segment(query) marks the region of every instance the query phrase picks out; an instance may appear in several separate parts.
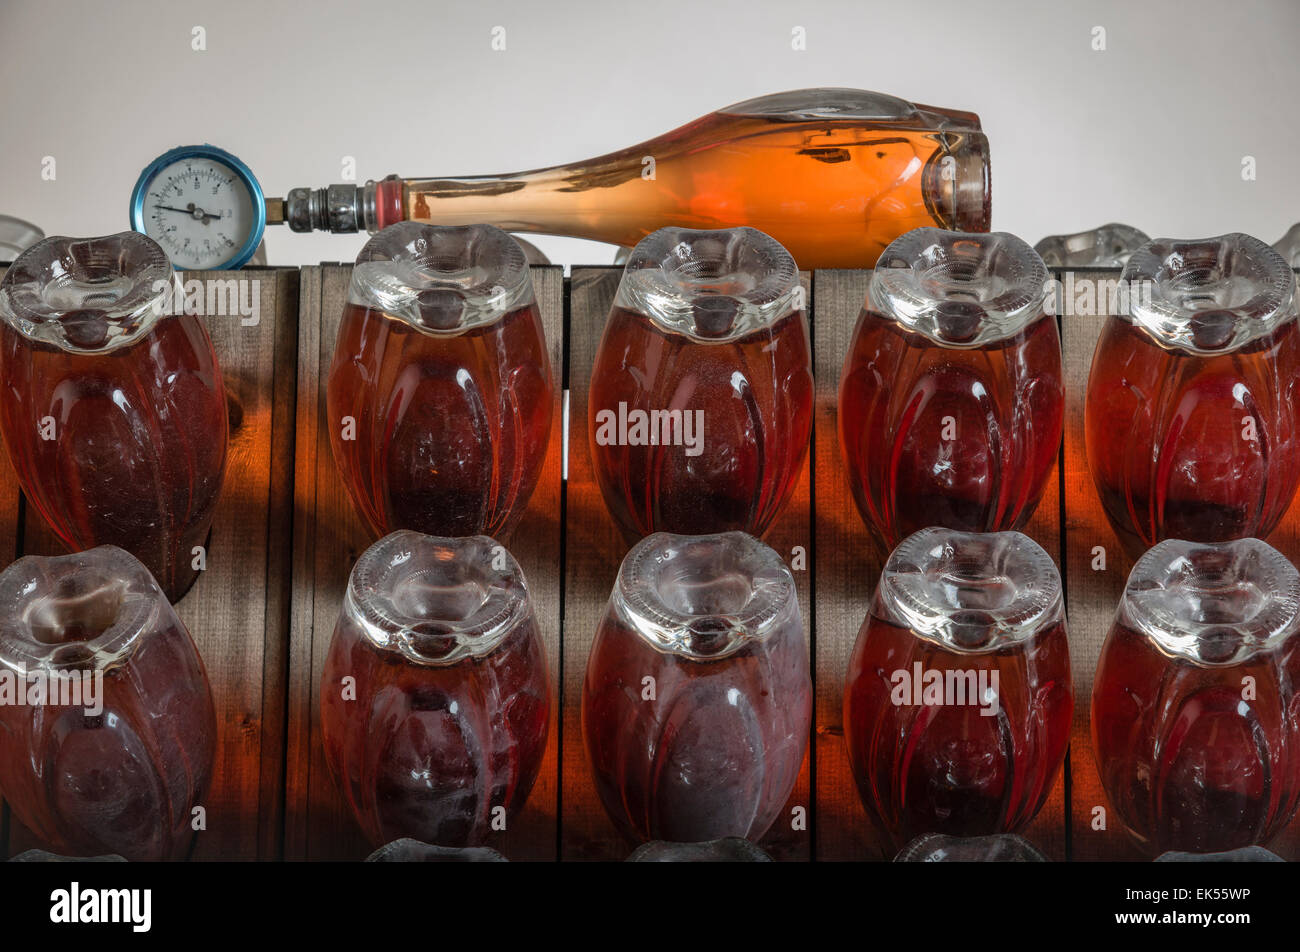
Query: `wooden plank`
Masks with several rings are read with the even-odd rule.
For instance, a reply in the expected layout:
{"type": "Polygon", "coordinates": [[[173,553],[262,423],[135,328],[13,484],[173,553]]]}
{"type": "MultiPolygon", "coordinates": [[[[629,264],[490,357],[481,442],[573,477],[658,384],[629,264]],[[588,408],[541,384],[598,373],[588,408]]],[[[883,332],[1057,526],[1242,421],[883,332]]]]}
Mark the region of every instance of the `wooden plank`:
{"type": "MultiPolygon", "coordinates": [[[[277,859],[283,796],[280,744],[284,729],[284,701],[287,640],[288,553],[284,543],[291,518],[289,473],[291,394],[284,381],[292,380],[297,331],[298,270],[265,268],[238,272],[186,272],[184,281],[251,281],[260,307],[257,323],[246,325],[237,314],[204,318],[222,369],[231,408],[231,430],[226,473],[208,547],[206,571],[176,606],[205,661],[217,716],[218,737],[211,789],[203,799],[208,827],[198,838],[193,858],[204,860],[277,859]]],[[[28,506],[22,545],[23,554],[58,554],[65,550],[32,507],[28,506]]],[[[10,853],[41,844],[16,820],[11,826],[10,853]]]]}
{"type": "MultiPolygon", "coordinates": [[[[1117,818],[1110,815],[1095,761],[1090,732],[1090,702],[1097,661],[1133,561],[1126,556],[1105,516],[1088,468],[1084,440],[1084,401],[1093,352],[1105,321],[1103,316],[1064,313],[1061,317],[1067,404],[1064,453],[1065,539],[1068,619],[1076,702],[1070,757],[1071,794],[1070,815],[1072,860],[1133,860],[1142,858],[1117,818]],[[1098,809],[1107,811],[1105,830],[1092,829],[1098,809]],[[1099,547],[1105,552],[1104,570],[1093,570],[1099,547]]],[[[1081,290],[1084,283],[1118,279],[1118,271],[1088,269],[1074,271],[1074,287],[1081,290]]]]}
{"type": "MultiPolygon", "coordinates": [[[[622,860],[634,849],[615,830],[603,810],[590,778],[582,737],[580,716],[581,694],[588,654],[627,546],[608,513],[594,475],[588,445],[587,423],[590,374],[603,328],[622,273],[622,268],[573,268],[570,284],[569,459],[566,493],[564,655],[562,750],[561,858],[565,860],[622,860]]],[[[810,761],[806,757],[799,779],[783,814],[760,844],[779,860],[809,860],[811,841],[807,829],[792,830],[790,819],[795,806],[810,807],[810,761]]],[[[810,472],[806,465],[790,503],[765,539],[789,561],[795,545],[808,550],[810,537],[810,472]]],[[[794,573],[811,651],[810,572],[794,573]]]]}
{"type": "Polygon", "coordinates": [[[843,726],[843,691],[849,659],[882,565],[853,502],[838,440],[836,406],[842,367],[872,273],[864,270],[818,270],[814,276],[814,343],[816,390],[814,444],[815,500],[815,559],[817,652],[815,721],[816,753],[816,796],[815,859],[833,861],[889,858],[886,850],[861,805],[849,765],[843,726]]]}
{"type": "MultiPolygon", "coordinates": [[[[351,567],[373,538],[356,512],[333,461],[325,415],[327,376],[350,280],[351,266],[327,265],[304,269],[299,358],[295,475],[294,581],[292,607],[287,775],[286,859],[360,859],[370,852],[329,773],[321,743],[318,697],[319,683],[351,567]]],[[[511,538],[503,540],[526,574],[550,664],[553,699],[558,697],[560,575],[560,400],[556,401],[550,453],[528,511],[511,538]]],[[[524,812],[488,844],[513,860],[553,860],[556,840],[558,716],[555,712],[544,765],[524,812]]],[[[563,278],[560,267],[533,268],[532,276],[557,379],[562,365],[563,278]]]]}
{"type": "MultiPolygon", "coordinates": [[[[881,554],[876,552],[853,501],[838,441],[836,408],[841,372],[872,273],[860,270],[819,270],[814,274],[814,319],[817,395],[814,438],[815,458],[815,610],[817,635],[816,772],[816,859],[825,861],[892,859],[892,850],[870,821],[860,801],[849,765],[843,726],[843,692],[850,656],[882,567],[881,554]]],[[[1065,777],[1060,777],[1039,814],[1023,834],[1055,859],[1065,859],[1065,777]]],[[[1057,472],[1054,468],[1039,507],[1025,531],[1056,558],[1060,550],[1060,501],[1057,472]]]]}

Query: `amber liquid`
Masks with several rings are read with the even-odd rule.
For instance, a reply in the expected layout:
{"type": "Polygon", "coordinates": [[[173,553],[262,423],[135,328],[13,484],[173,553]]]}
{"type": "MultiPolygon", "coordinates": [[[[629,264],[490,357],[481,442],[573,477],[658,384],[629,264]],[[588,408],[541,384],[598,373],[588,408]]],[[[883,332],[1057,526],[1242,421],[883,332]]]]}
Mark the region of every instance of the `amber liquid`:
{"type": "Polygon", "coordinates": [[[536,305],[525,306],[486,326],[472,328],[460,334],[433,336],[377,311],[349,303],[344,314],[327,385],[328,424],[335,457],[354,501],[376,535],[405,527],[438,536],[504,535],[522,514],[540,476],[550,433],[553,397],[549,359],[536,305]],[[355,419],[355,439],[344,439],[344,417],[355,419]]]}
{"type": "Polygon", "coordinates": [[[1069,737],[1074,698],[1064,624],[1057,623],[1034,634],[1028,641],[989,654],[966,654],[946,650],[872,614],[851,656],[845,700],[846,742],[859,793],[869,815],[896,849],[925,832],[972,836],[1019,831],[1031,821],[1048,797],[1062,764],[1069,737]],[[997,671],[997,713],[985,715],[978,704],[959,704],[954,694],[946,704],[924,703],[925,697],[895,695],[894,672],[903,670],[911,680],[916,662],[926,671],[987,672],[985,684],[992,687],[991,673],[997,671]]]}
{"type": "Polygon", "coordinates": [[[944,111],[967,128],[944,131],[908,129],[900,122],[824,118],[789,121],[768,116],[714,113],[656,139],[585,162],[502,177],[419,179],[380,183],[377,201],[380,228],[402,217],[448,224],[490,223],[507,230],[560,234],[631,246],[655,230],[668,225],[700,229],[751,226],[769,234],[788,249],[802,268],[871,268],[885,247],[901,234],[923,225],[966,231],[988,231],[987,143],[973,114],[944,111]],[[958,194],[958,179],[971,194],[958,194]],[[654,159],[652,178],[645,158],[654,159]]]}
{"type": "Polygon", "coordinates": [[[731,836],[759,840],[776,819],[794,787],[807,747],[812,701],[804,644],[798,628],[773,633],[766,642],[741,648],[735,654],[713,661],[698,661],[655,649],[626,625],[607,614],[593,644],[582,694],[583,737],[597,794],[615,827],[631,841],[699,842],[731,836]],[[654,697],[646,699],[644,678],[654,678],[654,697]]]}
{"type": "Polygon", "coordinates": [[[1103,785],[1113,809],[1149,851],[1218,852],[1266,842],[1291,822],[1300,796],[1300,697],[1294,690],[1300,682],[1300,638],[1293,636],[1276,653],[1262,654],[1240,664],[1202,666],[1163,654],[1143,635],[1119,623],[1112,629],[1099,662],[1092,704],[1093,742],[1103,785]],[[1253,692],[1246,692],[1247,678],[1253,678],[1253,692]]]}
{"type": "Polygon", "coordinates": [[[1098,343],[1086,394],[1086,436],[1088,463],[1106,515],[1126,549],[1135,556],[1159,541],[1170,538],[1207,542],[1267,536],[1286,512],[1300,479],[1300,433],[1296,421],[1297,381],[1300,377],[1300,333],[1294,320],[1235,352],[1208,357],[1163,348],[1125,319],[1111,317],[1098,343]]]}
{"type": "Polygon", "coordinates": [[[328,656],[321,685],[323,742],[329,764],[356,819],[370,842],[377,846],[405,836],[447,848],[479,845],[492,833],[493,809],[504,806],[509,818],[522,808],[537,776],[545,752],[550,710],[546,665],[535,623],[530,618],[507,636],[505,641],[485,657],[445,666],[411,664],[395,653],[378,651],[352,622],[342,618],[328,656]],[[355,678],[355,699],[343,698],[344,677],[355,678]]]}
{"type": "Polygon", "coordinates": [[[812,420],[813,386],[807,324],[803,314],[795,311],[766,328],[730,342],[706,343],[664,331],[645,316],[617,307],[608,320],[593,369],[589,402],[591,449],[596,476],[613,519],[632,540],[659,530],[693,535],[741,529],[757,536],[765,532],[792,494],[807,452],[812,420]],[[597,415],[603,410],[617,414],[622,402],[630,409],[703,411],[703,427],[699,455],[688,455],[683,445],[600,445],[597,415]]]}
{"type": "MultiPolygon", "coordinates": [[[[103,674],[102,713],[88,717],[85,705],[0,705],[0,786],[13,813],[57,854],[82,857],[117,853],[134,862],[185,859],[195,841],[192,810],[207,794],[216,742],[216,722],[203,666],[185,629],[175,626],[150,633],[126,663],[103,674]]],[[[83,632],[87,640],[99,632],[83,632]]]]}
{"type": "Polygon", "coordinates": [[[0,402],[6,446],[27,498],[62,541],[73,551],[113,543],[143,561],[172,602],[182,596],[196,578],[194,549],[206,542],[224,476],[228,429],[225,391],[211,342],[196,316],[173,316],[163,318],[141,341],[106,353],[79,353],[33,342],[6,325],[0,334],[5,399],[0,402]],[[44,439],[40,428],[52,424],[54,439],[44,439]]]}
{"type": "Polygon", "coordinates": [[[883,553],[914,532],[934,525],[965,531],[1018,530],[1029,520],[1042,495],[1060,448],[1064,408],[1059,336],[1054,318],[1044,316],[1013,337],[974,349],[944,348],[868,309],[859,320],[840,387],[838,413],[840,440],[856,505],[883,553]]]}

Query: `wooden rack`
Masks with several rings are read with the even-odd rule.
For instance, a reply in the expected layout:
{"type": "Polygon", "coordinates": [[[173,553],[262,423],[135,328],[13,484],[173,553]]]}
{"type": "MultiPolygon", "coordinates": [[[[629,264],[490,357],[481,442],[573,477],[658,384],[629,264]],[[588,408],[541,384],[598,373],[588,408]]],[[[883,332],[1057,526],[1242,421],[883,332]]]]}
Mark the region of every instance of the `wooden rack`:
{"type": "MultiPolygon", "coordinates": [[[[323,763],[317,690],[349,569],[372,539],[356,514],[334,467],[324,416],[325,383],[351,272],[350,265],[324,264],[300,269],[247,268],[239,276],[259,280],[261,320],[253,327],[228,317],[207,320],[233,405],[230,465],[214,524],[206,571],[178,607],[206,662],[216,703],[219,737],[213,788],[206,799],[208,830],[199,837],[195,859],[361,859],[369,852],[323,763]]],[[[622,269],[542,267],[532,274],[554,365],[566,392],[569,430],[567,481],[562,467],[562,403],[557,401],[550,454],[525,520],[506,542],[525,570],[546,646],[554,697],[551,737],[540,777],[524,812],[491,845],[513,860],[618,860],[631,852],[601,811],[587,772],[578,715],[585,660],[626,546],[606,511],[592,473],[586,434],[588,375],[622,269]]],[[[816,382],[815,426],[809,460],[793,499],[765,540],[789,560],[801,548],[810,569],[795,573],[814,673],[816,705],[808,758],[786,811],[762,845],[782,861],[889,859],[858,801],[843,743],[842,690],[848,659],[880,568],[849,494],[836,436],[835,402],[840,371],[871,272],[827,269],[802,276],[810,302],[816,382]],[[789,822],[798,807],[809,816],[806,829],[789,822]]],[[[1064,773],[1026,836],[1056,860],[1140,859],[1116,820],[1094,830],[1094,809],[1106,805],[1092,757],[1087,715],[1093,672],[1130,564],[1106,522],[1087,470],[1083,446],[1082,400],[1101,317],[1061,317],[1067,397],[1066,432],[1058,468],[1027,532],[1058,560],[1065,588],[1077,706],[1071,749],[1064,773]],[[1105,571],[1091,569],[1096,545],[1107,550],[1105,571]]],[[[26,506],[7,460],[0,459],[0,565],[22,554],[58,551],[48,531],[26,506]]],[[[0,855],[11,855],[38,844],[5,807],[0,813],[0,855]]],[[[1295,506],[1268,541],[1300,563],[1300,506],[1295,506]]],[[[1288,859],[1300,858],[1300,824],[1294,824],[1271,847],[1288,859]]],[[[1075,272],[1077,280],[1114,280],[1113,271],[1075,272]]],[[[226,279],[229,273],[188,273],[185,278],[226,279]]]]}

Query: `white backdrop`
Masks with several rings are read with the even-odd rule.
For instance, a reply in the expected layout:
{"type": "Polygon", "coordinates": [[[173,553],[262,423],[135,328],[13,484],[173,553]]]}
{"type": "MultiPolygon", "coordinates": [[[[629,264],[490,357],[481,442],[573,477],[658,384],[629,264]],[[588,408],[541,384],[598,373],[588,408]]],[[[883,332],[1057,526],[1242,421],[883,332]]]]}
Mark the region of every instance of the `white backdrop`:
{"type": "MultiPolygon", "coordinates": [[[[343,156],[355,156],[358,182],[395,172],[405,176],[505,172],[580,159],[641,141],[731,102],[785,89],[821,85],[855,86],[980,114],[992,146],[994,226],[1030,240],[1118,219],[1158,236],[1199,237],[1240,229],[1272,243],[1300,216],[1300,4],[1297,0],[1037,3],[928,0],[922,3],[662,0],[652,3],[480,0],[468,3],[139,0],[0,0],[0,212],[34,221],[49,234],[99,235],[127,228],[128,195],[141,168],[166,148],[208,140],[248,161],[269,195],[340,181],[343,156]],[[505,26],[506,50],[492,50],[492,29],[505,26]],[[192,50],[193,27],[206,31],[206,51],[192,50]],[[793,28],[803,27],[807,49],[791,49],[793,28]],[[46,155],[56,158],[54,181],[40,175],[46,155]],[[1255,180],[1243,180],[1243,158],[1254,157],[1255,180]]],[[[271,264],[353,259],[363,237],[295,234],[281,228],[267,232],[271,264]]],[[[537,243],[559,263],[609,263],[613,248],[575,240],[539,239],[537,243]]]]}

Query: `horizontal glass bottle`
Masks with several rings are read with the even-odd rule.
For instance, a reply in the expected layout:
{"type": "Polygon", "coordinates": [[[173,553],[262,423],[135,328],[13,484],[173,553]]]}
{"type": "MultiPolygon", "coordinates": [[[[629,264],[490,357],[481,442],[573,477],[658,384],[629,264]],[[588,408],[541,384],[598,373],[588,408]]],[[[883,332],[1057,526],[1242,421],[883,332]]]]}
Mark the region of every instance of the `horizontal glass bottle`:
{"type": "Polygon", "coordinates": [[[989,147],[976,114],[918,105],[884,94],[852,89],[820,88],[790,91],[734,104],[654,139],[598,158],[511,175],[404,179],[392,176],[379,182],[290,191],[285,214],[293,231],[375,232],[401,220],[426,220],[441,224],[489,223],[510,231],[549,233],[631,246],[662,226],[707,229],[747,226],[769,233],[792,253],[802,268],[870,267],[891,240],[913,228],[930,225],[965,231],[987,231],[990,218],[989,147]]]}

